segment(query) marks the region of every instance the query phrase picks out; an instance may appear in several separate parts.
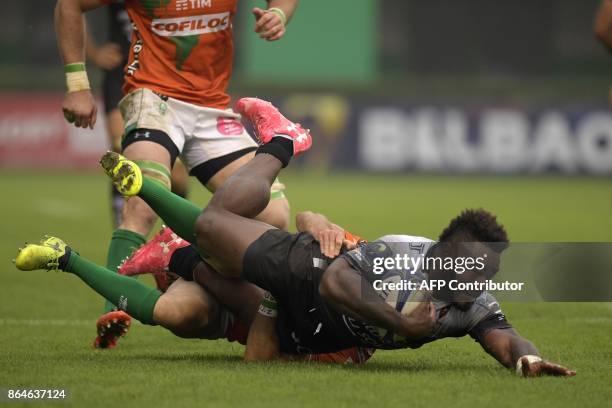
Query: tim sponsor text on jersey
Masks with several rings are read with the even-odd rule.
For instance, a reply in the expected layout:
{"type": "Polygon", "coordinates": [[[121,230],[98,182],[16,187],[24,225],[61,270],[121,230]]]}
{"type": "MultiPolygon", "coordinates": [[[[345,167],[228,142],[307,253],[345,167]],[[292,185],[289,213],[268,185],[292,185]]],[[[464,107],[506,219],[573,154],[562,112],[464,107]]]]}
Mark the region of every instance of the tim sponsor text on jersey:
{"type": "Polygon", "coordinates": [[[208,8],[212,7],[212,0],[176,0],[176,11],[183,11],[191,9],[203,8],[208,7],[208,8]]]}
{"type": "Polygon", "coordinates": [[[162,19],[157,19],[153,20],[151,26],[154,33],[161,36],[183,36],[198,35],[226,30],[230,25],[230,12],[224,12],[226,13],[211,14],[162,19]]]}

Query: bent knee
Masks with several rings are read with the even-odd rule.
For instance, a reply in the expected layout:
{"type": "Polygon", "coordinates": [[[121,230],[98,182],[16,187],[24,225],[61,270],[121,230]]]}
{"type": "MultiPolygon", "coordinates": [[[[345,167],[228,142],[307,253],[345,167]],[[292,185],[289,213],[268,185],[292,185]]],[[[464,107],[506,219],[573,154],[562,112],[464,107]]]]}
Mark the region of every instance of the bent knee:
{"type": "Polygon", "coordinates": [[[213,237],[217,234],[215,230],[219,215],[219,211],[216,209],[209,206],[199,215],[196,221],[195,227],[195,231],[198,241],[201,240],[208,241],[208,238],[213,237]]]}
{"type": "Polygon", "coordinates": [[[157,220],[158,216],[143,200],[138,197],[131,197],[126,203],[123,208],[122,217],[122,227],[130,229],[140,232],[143,235],[147,235],[155,224],[157,220]]]}

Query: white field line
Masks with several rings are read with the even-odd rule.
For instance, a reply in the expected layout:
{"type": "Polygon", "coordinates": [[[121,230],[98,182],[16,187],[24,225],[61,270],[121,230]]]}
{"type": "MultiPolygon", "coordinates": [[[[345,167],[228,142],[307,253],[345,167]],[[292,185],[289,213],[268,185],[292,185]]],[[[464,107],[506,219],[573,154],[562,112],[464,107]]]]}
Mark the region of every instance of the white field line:
{"type": "Polygon", "coordinates": [[[55,199],[46,199],[48,200],[34,202],[31,206],[34,211],[45,216],[58,218],[81,219],[87,216],[86,210],[81,206],[67,201],[55,199]]]}

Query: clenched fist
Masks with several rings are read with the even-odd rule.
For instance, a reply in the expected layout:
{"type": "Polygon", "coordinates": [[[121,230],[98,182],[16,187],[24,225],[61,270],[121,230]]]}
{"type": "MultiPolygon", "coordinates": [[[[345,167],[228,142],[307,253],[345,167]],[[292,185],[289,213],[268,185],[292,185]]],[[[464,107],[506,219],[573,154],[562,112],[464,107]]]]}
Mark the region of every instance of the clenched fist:
{"type": "Polygon", "coordinates": [[[275,41],[281,39],[284,35],[286,31],[285,24],[280,16],[277,13],[255,7],[252,11],[254,16],[255,16],[256,22],[255,32],[259,34],[261,38],[270,41],[275,41]]]}
{"type": "Polygon", "coordinates": [[[73,123],[76,127],[93,129],[96,122],[97,112],[97,106],[90,90],[84,90],[80,91],[66,93],[62,106],[65,118],[68,122],[73,123]]]}
{"type": "Polygon", "coordinates": [[[397,333],[409,339],[421,339],[430,336],[435,332],[437,321],[435,305],[430,301],[424,299],[408,314],[403,314],[404,321],[402,333],[397,333]]]}

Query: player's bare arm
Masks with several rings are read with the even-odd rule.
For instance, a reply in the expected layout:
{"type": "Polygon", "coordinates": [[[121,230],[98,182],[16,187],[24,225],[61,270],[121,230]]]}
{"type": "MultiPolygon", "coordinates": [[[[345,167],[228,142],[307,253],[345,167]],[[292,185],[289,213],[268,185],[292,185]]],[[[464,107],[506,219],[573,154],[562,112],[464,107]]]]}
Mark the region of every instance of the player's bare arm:
{"type": "Polygon", "coordinates": [[[375,293],[373,288],[369,285],[364,285],[360,275],[350,266],[346,260],[339,258],[334,261],[324,273],[319,290],[322,297],[334,307],[337,311],[386,329],[408,339],[420,339],[429,335],[433,332],[436,323],[435,308],[431,302],[423,301],[408,315],[402,314],[398,312],[375,293]]]}
{"type": "Polygon", "coordinates": [[[306,232],[310,234],[319,242],[323,255],[330,258],[334,258],[339,255],[343,244],[350,250],[354,245],[345,239],[345,232],[343,228],[331,222],[324,215],[308,211],[300,212],[296,217],[296,226],[299,232],[306,232]]]}
{"type": "Polygon", "coordinates": [[[85,55],[85,33],[84,12],[104,5],[103,0],[58,0],[55,9],[55,25],[60,53],[65,65],[68,89],[62,106],[66,119],[77,127],[88,128],[93,128],[96,121],[97,108],[92,94],[84,67],[85,55]]]}
{"type": "Polygon", "coordinates": [[[541,358],[537,349],[531,342],[523,338],[512,328],[505,329],[494,329],[485,334],[483,339],[481,339],[481,344],[484,349],[504,366],[511,369],[516,369],[518,375],[526,377],[542,376],[546,375],[555,376],[574,376],[576,372],[560,365],[545,360],[541,358]]]}
{"type": "Polygon", "coordinates": [[[299,0],[268,0],[268,9],[266,10],[256,7],[252,11],[256,20],[255,32],[259,34],[261,38],[270,41],[275,41],[280,39],[285,35],[286,27],[296,10],[298,5],[299,0]]]}
{"type": "Polygon", "coordinates": [[[597,37],[604,46],[612,53],[612,0],[602,0],[602,2],[596,17],[594,25],[594,31],[597,37]]]}
{"type": "Polygon", "coordinates": [[[245,352],[244,360],[247,362],[270,361],[278,359],[280,355],[278,342],[278,338],[276,332],[276,318],[267,317],[259,314],[255,318],[249,330],[245,352]]]}
{"type": "Polygon", "coordinates": [[[97,66],[105,70],[110,70],[119,66],[123,61],[123,57],[120,45],[112,42],[110,42],[100,45],[97,44],[91,35],[90,31],[86,29],[85,38],[86,60],[92,62],[97,66]]]}
{"type": "Polygon", "coordinates": [[[260,361],[270,361],[279,358],[280,354],[280,349],[278,337],[276,330],[278,311],[278,305],[276,300],[269,292],[265,292],[257,312],[250,327],[246,345],[245,356],[245,361],[249,362],[260,361]]]}

